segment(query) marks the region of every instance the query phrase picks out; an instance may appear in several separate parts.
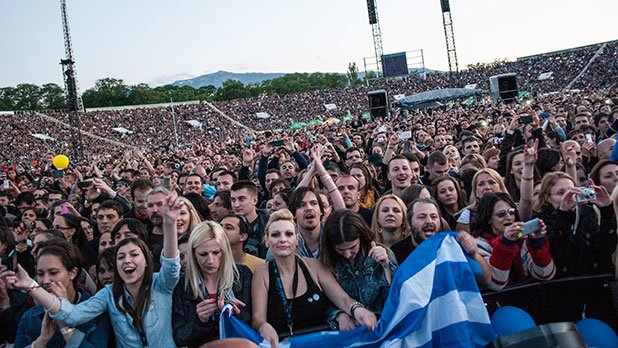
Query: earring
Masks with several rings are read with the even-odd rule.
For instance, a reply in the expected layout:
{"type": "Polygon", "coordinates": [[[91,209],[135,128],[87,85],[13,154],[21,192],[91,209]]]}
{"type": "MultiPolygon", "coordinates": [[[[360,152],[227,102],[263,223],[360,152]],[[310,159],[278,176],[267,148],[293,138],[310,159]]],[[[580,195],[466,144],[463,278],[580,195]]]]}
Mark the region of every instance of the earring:
{"type": "Polygon", "coordinates": [[[378,230],[378,234],[382,234],[383,233],[383,229],[380,227],[378,230]]]}

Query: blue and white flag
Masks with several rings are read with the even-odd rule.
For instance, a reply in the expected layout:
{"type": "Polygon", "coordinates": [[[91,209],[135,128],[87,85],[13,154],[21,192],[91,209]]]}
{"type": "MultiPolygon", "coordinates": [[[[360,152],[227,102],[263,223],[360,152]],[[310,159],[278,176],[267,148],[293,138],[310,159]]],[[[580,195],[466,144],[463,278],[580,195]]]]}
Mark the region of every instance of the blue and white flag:
{"type": "MultiPolygon", "coordinates": [[[[321,345],[331,347],[482,347],[495,338],[487,311],[475,280],[474,273],[478,273],[479,265],[467,257],[455,238],[456,232],[438,234],[424,241],[406,260],[398,269],[393,280],[388,298],[384,306],[381,318],[375,330],[370,332],[365,326],[347,332],[327,331],[290,337],[278,345],[281,347],[316,347],[321,345]]],[[[239,337],[246,338],[263,347],[270,345],[247,325],[236,318],[221,314],[220,332],[222,338],[239,337]]]]}

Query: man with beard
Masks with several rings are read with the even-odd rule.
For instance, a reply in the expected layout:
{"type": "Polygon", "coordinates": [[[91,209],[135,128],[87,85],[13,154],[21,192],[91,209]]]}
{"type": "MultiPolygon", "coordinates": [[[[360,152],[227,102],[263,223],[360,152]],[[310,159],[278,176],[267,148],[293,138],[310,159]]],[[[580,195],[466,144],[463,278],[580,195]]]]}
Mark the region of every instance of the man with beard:
{"type": "Polygon", "coordinates": [[[215,193],[213,200],[209,207],[211,214],[213,220],[219,222],[223,217],[227,215],[232,214],[231,197],[229,191],[223,191],[215,193]]]}
{"type": "MultiPolygon", "coordinates": [[[[419,198],[412,202],[408,208],[408,214],[411,231],[411,234],[403,240],[393,245],[391,249],[395,256],[400,266],[412,252],[426,239],[442,231],[441,226],[441,218],[440,211],[435,201],[430,198],[419,198]]],[[[477,276],[477,281],[482,284],[486,284],[491,278],[490,269],[487,263],[479,254],[475,238],[468,233],[461,231],[457,237],[459,243],[466,254],[471,258],[478,262],[483,272],[482,276],[477,276]]]]}
{"type": "Polygon", "coordinates": [[[160,210],[169,191],[163,187],[156,187],[150,191],[147,196],[147,207],[149,218],[153,225],[153,228],[149,236],[149,242],[151,250],[155,251],[161,248],[163,241],[163,218],[160,212],[160,210]]]}
{"type": "Polygon", "coordinates": [[[303,186],[296,189],[290,198],[289,209],[295,217],[300,239],[298,246],[298,253],[302,256],[318,258],[319,254],[321,235],[321,217],[323,209],[322,202],[319,198],[319,193],[312,187],[303,186]]]}

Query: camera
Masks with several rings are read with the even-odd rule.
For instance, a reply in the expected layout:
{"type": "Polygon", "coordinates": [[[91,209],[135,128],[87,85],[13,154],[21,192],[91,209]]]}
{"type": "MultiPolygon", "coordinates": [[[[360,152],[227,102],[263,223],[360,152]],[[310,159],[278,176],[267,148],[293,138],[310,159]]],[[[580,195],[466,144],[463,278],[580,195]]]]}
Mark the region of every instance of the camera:
{"type": "Polygon", "coordinates": [[[596,192],[591,188],[584,188],[577,196],[577,201],[580,202],[587,202],[596,200],[596,192]]]}
{"type": "Polygon", "coordinates": [[[88,181],[90,180],[86,181],[78,182],[77,185],[78,188],[90,188],[88,187],[92,186],[92,181],[88,181]]]}

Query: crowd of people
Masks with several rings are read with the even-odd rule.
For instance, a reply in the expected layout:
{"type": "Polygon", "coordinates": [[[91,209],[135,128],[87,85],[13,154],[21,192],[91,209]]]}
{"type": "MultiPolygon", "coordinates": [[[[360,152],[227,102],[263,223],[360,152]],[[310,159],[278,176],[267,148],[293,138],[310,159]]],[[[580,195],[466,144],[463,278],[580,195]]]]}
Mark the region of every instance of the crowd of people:
{"type": "MultiPolygon", "coordinates": [[[[4,160],[0,191],[0,341],[17,347],[42,346],[196,347],[219,338],[218,318],[225,309],[252,326],[261,336],[275,345],[283,338],[316,329],[351,330],[358,326],[376,327],[394,274],[424,240],[444,231],[457,231],[462,250],[482,267],[476,281],[481,289],[497,291],[509,286],[575,276],[615,273],[617,260],[618,148],[614,147],[618,130],[618,90],[616,68],[617,43],[607,43],[600,53],[600,45],[522,60],[497,67],[464,71],[455,77],[456,85],[472,83],[486,84],[487,77],[500,72],[518,72],[520,85],[534,92],[532,98],[515,102],[481,103],[412,111],[394,110],[387,119],[362,119],[366,91],[382,86],[397,94],[449,86],[453,77],[430,76],[425,81],[399,80],[377,85],[214,103],[230,120],[204,104],[121,111],[99,111],[82,114],[84,133],[84,158],[73,159],[67,167],[59,165],[56,154],[70,154],[70,130],[42,115],[28,113],[2,116],[6,136],[1,142],[4,160]],[[355,116],[351,121],[289,130],[289,118],[307,121],[331,102],[355,116]],[[579,78],[579,90],[560,89],[579,75],[595,54],[596,58],[579,78]],[[31,133],[53,135],[58,141],[38,141],[31,133]],[[272,118],[257,121],[253,114],[267,109],[272,118]],[[538,81],[538,74],[552,70],[554,79],[538,81]],[[119,126],[134,132],[123,135],[111,129],[119,126]],[[176,145],[173,120],[175,114],[180,144],[176,145]],[[191,119],[202,123],[200,128],[186,123],[191,119]]],[[[54,114],[55,119],[67,123],[66,115],[54,114]]]]}

